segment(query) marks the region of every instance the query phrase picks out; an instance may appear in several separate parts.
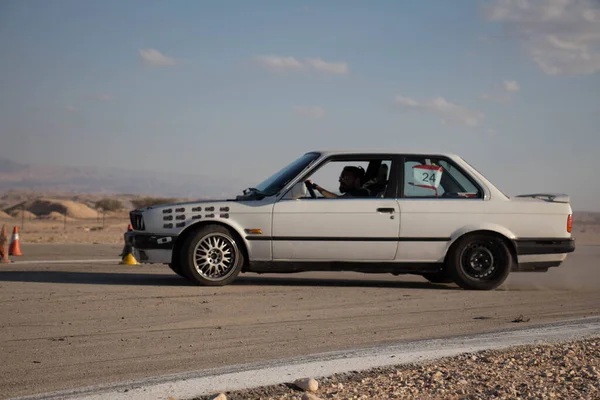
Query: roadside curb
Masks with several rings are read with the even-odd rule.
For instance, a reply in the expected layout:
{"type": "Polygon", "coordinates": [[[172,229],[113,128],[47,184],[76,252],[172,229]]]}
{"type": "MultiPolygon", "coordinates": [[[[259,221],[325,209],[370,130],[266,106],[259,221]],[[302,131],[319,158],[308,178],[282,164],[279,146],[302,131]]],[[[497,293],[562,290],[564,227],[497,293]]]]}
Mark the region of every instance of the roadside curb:
{"type": "Polygon", "coordinates": [[[346,372],[364,370],[371,368],[422,362],[484,350],[503,349],[515,346],[566,342],[600,335],[600,315],[585,318],[548,323],[520,328],[499,330],[481,334],[411,341],[343,351],[338,351],[280,360],[229,366],[225,367],[156,377],[140,380],[116,383],[16,398],[14,400],[63,399],[80,399],[93,400],[116,399],[147,399],[190,398],[214,393],[252,388],[289,382],[307,376],[318,378],[346,372]]]}

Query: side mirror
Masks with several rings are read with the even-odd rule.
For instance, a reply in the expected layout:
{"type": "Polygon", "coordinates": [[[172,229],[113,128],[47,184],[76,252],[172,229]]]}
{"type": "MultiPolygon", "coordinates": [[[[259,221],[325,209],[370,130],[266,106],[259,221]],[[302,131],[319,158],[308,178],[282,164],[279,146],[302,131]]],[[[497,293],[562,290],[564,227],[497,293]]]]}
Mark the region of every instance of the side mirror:
{"type": "Polygon", "coordinates": [[[298,182],[286,193],[283,199],[288,200],[297,200],[295,199],[306,197],[307,193],[307,189],[305,183],[303,182],[298,182]]]}

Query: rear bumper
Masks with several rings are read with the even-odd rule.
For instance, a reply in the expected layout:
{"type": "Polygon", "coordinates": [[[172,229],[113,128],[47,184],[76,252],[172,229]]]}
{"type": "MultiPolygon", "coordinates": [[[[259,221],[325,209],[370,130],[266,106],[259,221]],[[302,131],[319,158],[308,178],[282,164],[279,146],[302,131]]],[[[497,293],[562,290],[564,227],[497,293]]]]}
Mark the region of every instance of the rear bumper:
{"type": "Polygon", "coordinates": [[[562,264],[563,261],[534,261],[532,262],[526,262],[522,263],[514,264],[510,272],[547,272],[549,268],[558,267],[562,264]]]}
{"type": "Polygon", "coordinates": [[[525,239],[520,239],[514,240],[516,251],[518,256],[529,255],[563,254],[574,252],[575,248],[575,240],[571,238],[567,239],[529,238],[525,239]]]}

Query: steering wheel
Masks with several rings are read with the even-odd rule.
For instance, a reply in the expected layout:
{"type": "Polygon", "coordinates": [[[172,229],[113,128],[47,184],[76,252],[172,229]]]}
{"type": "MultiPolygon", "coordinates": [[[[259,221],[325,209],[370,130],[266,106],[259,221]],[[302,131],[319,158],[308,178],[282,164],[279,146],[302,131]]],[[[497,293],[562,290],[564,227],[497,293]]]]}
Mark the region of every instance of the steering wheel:
{"type": "Polygon", "coordinates": [[[307,180],[304,182],[311,197],[312,198],[317,198],[317,196],[313,188],[313,183],[309,180],[307,180]]]}

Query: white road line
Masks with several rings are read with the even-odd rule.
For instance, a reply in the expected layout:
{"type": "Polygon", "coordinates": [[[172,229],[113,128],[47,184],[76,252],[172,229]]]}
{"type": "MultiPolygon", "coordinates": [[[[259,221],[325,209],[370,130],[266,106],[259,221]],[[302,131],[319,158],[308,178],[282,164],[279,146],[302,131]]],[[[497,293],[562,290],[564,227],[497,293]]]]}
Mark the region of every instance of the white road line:
{"type": "Polygon", "coordinates": [[[345,372],[362,370],[378,367],[418,362],[488,349],[500,349],[518,345],[552,343],[561,342],[595,336],[600,336],[600,316],[553,323],[526,328],[498,331],[490,333],[439,339],[413,341],[390,345],[344,351],[331,352],[296,358],[233,366],[157,377],[108,385],[90,387],[19,398],[19,400],[56,399],[69,399],[73,398],[90,400],[125,399],[167,399],[171,396],[177,399],[184,399],[221,392],[291,382],[300,377],[312,377],[317,378],[345,372]]]}
{"type": "Polygon", "coordinates": [[[73,260],[70,259],[66,260],[37,260],[15,261],[11,261],[10,265],[15,264],[13,265],[36,264],[60,264],[83,263],[111,263],[120,262],[122,259],[95,259],[77,260],[73,260]]]}

